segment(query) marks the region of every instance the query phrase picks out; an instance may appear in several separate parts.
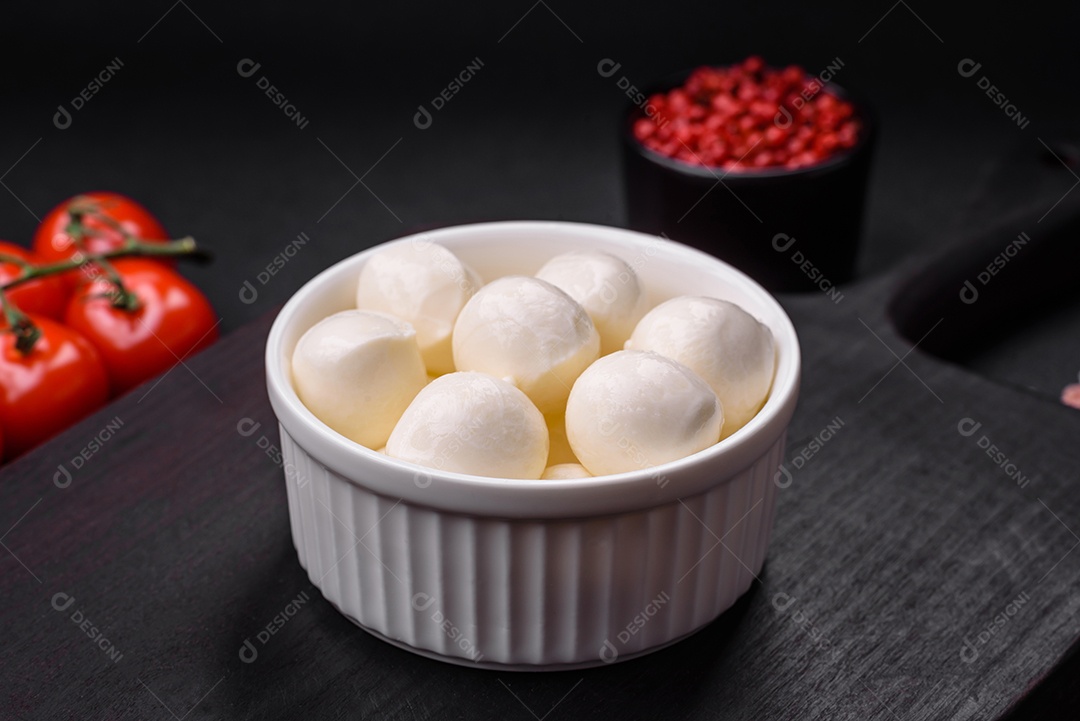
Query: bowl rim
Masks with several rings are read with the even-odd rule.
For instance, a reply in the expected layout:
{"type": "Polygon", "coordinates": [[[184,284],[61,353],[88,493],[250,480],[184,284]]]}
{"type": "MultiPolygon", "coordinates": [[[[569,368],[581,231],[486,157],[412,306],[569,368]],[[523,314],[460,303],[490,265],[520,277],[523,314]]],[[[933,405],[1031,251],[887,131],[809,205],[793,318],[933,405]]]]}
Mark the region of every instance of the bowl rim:
{"type": "MultiPolygon", "coordinates": [[[[830,156],[818,163],[793,169],[772,167],[747,169],[727,170],[717,166],[693,165],[662,154],[643,145],[633,134],[632,128],[635,120],[645,116],[642,108],[631,103],[621,116],[621,136],[625,145],[646,160],[674,172],[706,180],[732,182],[748,182],[780,178],[797,178],[826,173],[834,169],[851,163],[871,146],[875,136],[877,123],[873,111],[861,95],[830,80],[822,83],[822,92],[829,92],[851,103],[855,108],[857,117],[864,122],[858,138],[852,147],[830,156]]],[[[641,92],[648,98],[657,93],[669,91],[683,84],[692,72],[702,67],[727,68],[733,65],[702,64],[668,74],[646,85],[641,92]]]]}
{"type": "MultiPolygon", "coordinates": [[[[310,279],[286,302],[273,322],[265,348],[267,389],[278,423],[311,458],[363,489],[419,505],[475,515],[529,518],[561,518],[603,515],[653,507],[702,493],[728,482],[771,451],[783,439],[797,400],[801,371],[801,356],[797,334],[787,314],[777,300],[750,277],[713,256],[668,239],[610,226],[558,221],[501,221],[450,226],[411,234],[373,246],[341,260],[310,279]],[[755,417],[731,436],[695,454],[653,467],[591,478],[558,480],[505,479],[442,471],[391,458],[345,438],[317,419],[301,402],[292,387],[283,350],[284,337],[324,282],[355,271],[373,254],[391,245],[413,241],[448,242],[452,251],[455,238],[499,238],[521,232],[542,235],[560,235],[582,240],[593,236],[637,251],[652,247],[675,262],[713,265],[713,270],[770,309],[775,321],[770,327],[776,341],[777,368],[768,400],[755,417]]],[[[284,463],[287,479],[291,470],[284,463]]]]}

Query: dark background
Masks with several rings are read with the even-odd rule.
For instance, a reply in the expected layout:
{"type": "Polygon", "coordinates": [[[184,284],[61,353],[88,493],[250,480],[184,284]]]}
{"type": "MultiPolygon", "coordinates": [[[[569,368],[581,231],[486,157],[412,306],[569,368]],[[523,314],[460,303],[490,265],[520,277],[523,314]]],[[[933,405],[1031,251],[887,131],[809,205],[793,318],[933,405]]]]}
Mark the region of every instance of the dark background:
{"type": "MultiPolygon", "coordinates": [[[[356,251],[419,228],[481,220],[525,218],[624,224],[616,129],[626,98],[595,66],[608,57],[639,85],[683,67],[734,61],[756,52],[773,64],[799,63],[814,73],[838,57],[845,65],[834,81],[857,90],[878,111],[880,130],[859,268],[861,277],[885,274],[912,258],[961,241],[1025,200],[1045,198],[1047,207],[1072,187],[1069,174],[1032,179],[1011,169],[1044,157],[1041,141],[1069,137],[1080,103],[1073,87],[1080,60],[1075,35],[1080,8],[1027,2],[992,9],[981,3],[885,2],[817,9],[798,3],[628,3],[607,7],[545,2],[404,5],[319,2],[267,5],[161,1],[137,4],[22,5],[5,8],[0,30],[4,109],[0,159],[0,237],[28,245],[38,219],[63,198],[89,189],[115,190],[135,197],[159,216],[173,235],[191,234],[217,255],[213,266],[183,268],[211,297],[226,333],[273,309],[316,272],[356,251]],[[972,58],[1032,123],[1022,131],[956,68],[961,59],[972,58]],[[477,57],[484,66],[422,131],[413,124],[413,115],[477,57]],[[52,123],[59,104],[67,105],[115,57],[124,67],[60,130],[52,123]],[[266,76],[310,122],[300,130],[255,84],[266,76]],[[312,239],[265,285],[257,275],[302,232],[312,239]],[[253,77],[240,77],[236,64],[247,57],[262,65],[253,77]],[[247,280],[259,290],[255,303],[244,303],[238,294],[247,280]]],[[[969,359],[975,370],[1054,396],[1080,369],[1075,307],[1031,320],[1028,330],[969,359]]]]}
{"type": "MultiPolygon", "coordinates": [[[[762,54],[772,64],[798,62],[814,73],[838,57],[845,64],[834,80],[867,96],[883,121],[860,268],[864,274],[883,272],[913,253],[961,238],[987,217],[972,212],[997,164],[1018,145],[1037,153],[1039,141],[1071,122],[1079,105],[1070,84],[1079,65],[1073,33],[1080,11],[1025,2],[993,10],[974,2],[950,5],[870,3],[858,8],[811,8],[799,3],[623,3],[613,7],[495,2],[427,6],[319,2],[233,5],[167,1],[129,6],[96,2],[61,8],[30,3],[7,9],[0,33],[5,59],[5,130],[0,148],[0,236],[27,243],[38,218],[59,201],[82,190],[109,189],[133,195],[159,215],[173,235],[191,234],[218,254],[216,266],[188,271],[207,290],[229,331],[281,302],[312,274],[337,259],[417,227],[506,218],[568,219],[611,224],[623,223],[615,123],[627,98],[595,68],[604,57],[622,63],[621,73],[642,85],[675,69],[762,54]],[[313,239],[249,306],[240,302],[237,291],[302,231],[313,239]],[[955,66],[971,57],[1032,123],[1021,131],[955,66]],[[476,57],[484,67],[421,132],[412,116],[476,57]],[[59,131],[51,120],[114,57],[124,66],[73,118],[72,127],[59,131]],[[300,130],[255,85],[265,75],[310,122],[300,130]],[[262,64],[255,77],[241,78],[236,64],[246,57],[262,64]]],[[[1012,200],[998,197],[996,211],[1012,200]]]]}

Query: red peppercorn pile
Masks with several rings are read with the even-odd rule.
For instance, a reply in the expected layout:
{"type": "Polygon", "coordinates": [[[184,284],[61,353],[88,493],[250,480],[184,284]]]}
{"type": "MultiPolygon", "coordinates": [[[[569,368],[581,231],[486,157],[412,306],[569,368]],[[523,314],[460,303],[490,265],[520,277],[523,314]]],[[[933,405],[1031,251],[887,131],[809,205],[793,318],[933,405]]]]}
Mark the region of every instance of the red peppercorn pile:
{"type": "Polygon", "coordinates": [[[823,82],[796,65],[780,69],[768,68],[760,57],[751,57],[741,63],[727,68],[702,67],[693,71],[682,86],[650,97],[647,104],[648,116],[637,119],[632,128],[635,138],[653,151],[690,164],[722,168],[726,170],[748,170],[764,168],[799,168],[815,164],[854,146],[862,128],[852,104],[826,90],[823,82]]]}

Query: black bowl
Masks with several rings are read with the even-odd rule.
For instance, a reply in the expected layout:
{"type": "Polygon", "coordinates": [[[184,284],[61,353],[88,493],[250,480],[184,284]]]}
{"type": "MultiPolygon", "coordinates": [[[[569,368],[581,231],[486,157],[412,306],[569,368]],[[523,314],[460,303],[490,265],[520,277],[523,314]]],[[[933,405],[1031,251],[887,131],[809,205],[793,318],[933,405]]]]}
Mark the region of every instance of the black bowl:
{"type": "MultiPolygon", "coordinates": [[[[853,104],[862,125],[856,145],[816,164],[796,169],[774,168],[732,171],[693,165],[664,156],[642,145],[632,134],[633,122],[645,114],[636,106],[623,116],[621,129],[624,178],[630,228],[652,234],[661,234],[705,251],[733,265],[773,291],[823,290],[839,297],[834,286],[853,278],[876,126],[868,107],[839,86],[826,82],[823,89],[853,104]]],[[[684,72],[652,87],[645,97],[681,86],[690,73],[684,72]]]]}

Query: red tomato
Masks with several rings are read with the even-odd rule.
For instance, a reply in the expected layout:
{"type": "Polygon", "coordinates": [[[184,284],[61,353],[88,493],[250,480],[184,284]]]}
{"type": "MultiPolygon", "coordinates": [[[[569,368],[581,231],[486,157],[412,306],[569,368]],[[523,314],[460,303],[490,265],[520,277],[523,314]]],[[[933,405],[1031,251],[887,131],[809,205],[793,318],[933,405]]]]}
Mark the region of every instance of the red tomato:
{"type": "MultiPolygon", "coordinates": [[[[7,298],[25,313],[43,315],[56,320],[61,320],[67,307],[69,294],[63,280],[56,276],[48,276],[18,285],[7,292],[7,298]]],[[[23,247],[11,243],[0,241],[0,255],[14,256],[29,262],[42,262],[23,247]]],[[[15,279],[21,275],[22,269],[17,263],[0,261],[0,285],[15,279]]]]}
{"type": "Polygon", "coordinates": [[[0,332],[0,424],[4,441],[6,458],[13,458],[44,441],[103,405],[108,398],[108,379],[98,352],[86,338],[65,326],[43,317],[31,317],[42,333],[30,353],[25,355],[15,347],[15,335],[7,329],[0,332]]]}
{"type": "MultiPolygon", "coordinates": [[[[92,205],[103,215],[114,220],[128,233],[147,241],[162,241],[168,239],[168,235],[158,220],[145,208],[130,198],[113,192],[91,192],[66,200],[48,213],[36,230],[32,246],[36,255],[44,261],[52,262],[65,260],[72,256],[76,251],[66,230],[70,222],[69,206],[76,202],[92,205]]],[[[123,235],[100,219],[85,215],[83,221],[85,227],[94,234],[84,238],[86,250],[93,253],[101,253],[121,247],[124,241],[123,235]]],[[[78,273],[72,272],[63,274],[64,281],[72,290],[80,281],[78,273]]]]}
{"type": "Polygon", "coordinates": [[[140,258],[123,258],[112,263],[128,290],[136,296],[141,307],[133,312],[117,308],[101,294],[112,291],[113,287],[107,280],[99,279],[80,287],[68,305],[66,324],[84,335],[99,349],[110,378],[113,392],[119,394],[171,368],[177,361],[212,344],[217,337],[217,316],[205,296],[183,277],[153,261],[140,258]]]}

